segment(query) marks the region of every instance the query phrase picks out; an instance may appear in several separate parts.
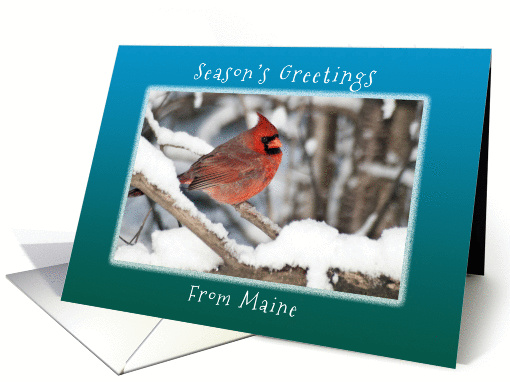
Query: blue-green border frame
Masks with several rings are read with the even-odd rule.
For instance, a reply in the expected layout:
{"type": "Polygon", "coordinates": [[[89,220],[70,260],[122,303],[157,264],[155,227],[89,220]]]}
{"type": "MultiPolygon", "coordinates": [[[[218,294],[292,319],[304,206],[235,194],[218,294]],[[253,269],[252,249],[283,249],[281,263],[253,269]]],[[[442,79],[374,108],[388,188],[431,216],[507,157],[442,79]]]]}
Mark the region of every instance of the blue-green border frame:
{"type": "MultiPolygon", "coordinates": [[[[68,301],[311,343],[450,367],[455,367],[484,111],[491,52],[487,50],[451,49],[314,48],[182,47],[152,47],[120,46],[107,100],[62,299],[68,301]],[[128,179],[131,157],[137,141],[139,121],[147,89],[151,86],[165,86],[201,89],[237,89],[242,92],[256,87],[260,92],[336,92],[345,94],[345,88],[335,88],[335,84],[291,82],[279,80],[278,73],[287,64],[313,73],[328,68],[367,73],[378,70],[369,93],[420,94],[430,100],[426,144],[421,156],[420,191],[415,202],[414,227],[410,248],[409,266],[405,300],[397,305],[375,304],[293,291],[268,284],[230,283],[215,279],[194,278],[188,275],[159,273],[112,266],[109,257],[128,179]],[[267,315],[261,312],[187,301],[191,284],[200,284],[200,288],[242,297],[247,290],[299,307],[295,317],[267,315]],[[202,61],[212,68],[245,67],[254,69],[261,63],[272,71],[265,84],[195,80],[193,76],[202,61]]],[[[368,94],[363,88],[355,96],[368,94]]]]}

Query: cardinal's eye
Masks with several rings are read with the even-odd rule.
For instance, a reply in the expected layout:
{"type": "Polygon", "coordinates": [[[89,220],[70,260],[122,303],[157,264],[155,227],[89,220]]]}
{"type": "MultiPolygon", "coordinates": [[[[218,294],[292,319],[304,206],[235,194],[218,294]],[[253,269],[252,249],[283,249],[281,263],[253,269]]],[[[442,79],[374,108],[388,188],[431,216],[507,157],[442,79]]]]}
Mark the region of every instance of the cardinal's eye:
{"type": "Polygon", "coordinates": [[[261,140],[262,143],[265,144],[269,142],[269,138],[267,137],[262,137],[261,140]]]}

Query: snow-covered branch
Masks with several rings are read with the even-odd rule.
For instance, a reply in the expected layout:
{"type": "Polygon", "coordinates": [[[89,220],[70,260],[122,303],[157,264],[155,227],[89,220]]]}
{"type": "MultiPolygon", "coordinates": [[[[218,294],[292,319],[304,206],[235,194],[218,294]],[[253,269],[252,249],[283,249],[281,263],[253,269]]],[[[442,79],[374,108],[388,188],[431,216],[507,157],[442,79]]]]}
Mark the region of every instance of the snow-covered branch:
{"type": "Polygon", "coordinates": [[[253,224],[265,233],[272,239],[275,239],[278,235],[282,229],[278,225],[268,218],[256,210],[254,206],[247,202],[244,202],[234,206],[234,208],[242,215],[240,216],[253,224]]]}
{"type": "Polygon", "coordinates": [[[189,269],[238,277],[303,286],[331,289],[341,284],[343,288],[352,281],[354,290],[362,294],[398,296],[398,289],[391,291],[386,285],[398,285],[402,262],[405,231],[397,231],[378,240],[341,234],[327,224],[309,220],[291,223],[282,230],[255,212],[248,203],[238,206],[242,214],[253,215],[266,227],[271,227],[275,240],[266,244],[261,244],[255,249],[241,245],[230,239],[223,225],[211,222],[180,190],[173,163],[145,139],[141,138],[131,184],[170,213],[188,229],[181,228],[153,233],[153,254],[140,244],[134,247],[119,247],[115,256],[116,260],[189,269]],[[214,254],[196,242],[195,236],[214,252],[214,254]],[[174,251],[180,256],[170,256],[174,251]],[[365,283],[359,284],[360,277],[365,283]],[[189,230],[196,236],[190,235],[189,230]]]}
{"type": "MultiPolygon", "coordinates": [[[[141,173],[135,173],[132,178],[131,185],[140,189],[149,197],[169,212],[219,256],[222,261],[219,267],[210,271],[212,273],[237,277],[254,279],[302,286],[306,285],[306,273],[304,269],[287,267],[279,272],[273,272],[266,267],[259,268],[240,262],[237,257],[249,257],[252,252],[252,248],[239,245],[233,240],[222,235],[215,229],[211,229],[211,223],[202,216],[196,216],[189,210],[180,205],[176,199],[153,184],[141,173]]],[[[121,247],[119,251],[120,259],[129,255],[128,250],[121,247]]],[[[181,256],[194,256],[194,253],[182,253],[181,256]]],[[[205,270],[195,266],[194,270],[205,270]]],[[[181,236],[181,240],[185,237],[181,236]]]]}
{"type": "Polygon", "coordinates": [[[217,230],[210,229],[209,221],[205,220],[203,216],[194,216],[189,209],[183,208],[171,194],[164,192],[154,185],[150,183],[143,173],[137,173],[132,176],[131,185],[143,191],[145,195],[161,206],[175,217],[181,224],[185,226],[197,236],[208,246],[222,258],[227,265],[233,262],[238,262],[234,259],[239,255],[235,252],[235,248],[229,240],[226,235],[219,234],[217,230]]]}
{"type": "Polygon", "coordinates": [[[161,127],[155,118],[149,102],[147,107],[145,119],[156,137],[158,143],[162,148],[167,147],[171,147],[186,150],[198,156],[201,156],[210,153],[214,148],[203,140],[192,136],[184,132],[177,132],[161,127]]]}

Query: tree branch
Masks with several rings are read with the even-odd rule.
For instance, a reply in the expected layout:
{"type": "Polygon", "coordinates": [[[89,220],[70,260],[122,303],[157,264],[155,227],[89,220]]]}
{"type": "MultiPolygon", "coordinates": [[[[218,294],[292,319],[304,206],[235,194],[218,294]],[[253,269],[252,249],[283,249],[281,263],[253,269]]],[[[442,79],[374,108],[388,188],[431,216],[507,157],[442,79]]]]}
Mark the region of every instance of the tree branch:
{"type": "MultiPolygon", "coordinates": [[[[224,263],[217,271],[209,272],[213,273],[237,277],[246,278],[302,286],[306,286],[306,270],[296,267],[294,268],[288,267],[280,271],[271,271],[267,268],[257,268],[241,263],[237,259],[237,254],[228,242],[226,238],[221,238],[207,228],[205,224],[198,218],[192,215],[186,210],[178,206],[174,198],[170,195],[162,191],[150,183],[142,173],[137,173],[132,175],[131,185],[143,191],[145,195],[157,203],[171,214],[179,221],[196,235],[217,254],[223,259],[224,263]]],[[[260,218],[260,214],[247,203],[240,208],[249,214],[260,218]]],[[[270,227],[274,230],[279,227],[277,225],[270,227]]],[[[265,226],[270,226],[264,221],[265,226]]]]}
{"type": "MultiPolygon", "coordinates": [[[[148,182],[144,175],[140,173],[132,175],[131,185],[140,189],[151,199],[157,203],[179,220],[182,224],[192,231],[224,260],[224,264],[220,268],[209,273],[231,276],[236,277],[301,286],[306,286],[306,270],[299,267],[292,267],[288,266],[279,271],[272,271],[267,268],[256,268],[239,262],[231,247],[227,243],[225,238],[220,238],[210,231],[201,220],[193,216],[186,210],[180,208],[172,197],[148,182]]],[[[394,298],[398,296],[399,283],[383,276],[375,279],[368,276],[350,272],[343,272],[339,282],[332,282],[336,290],[381,297],[394,298]],[[383,283],[383,279],[388,281],[383,283]]],[[[241,208],[252,213],[249,203],[242,204],[241,208]]]]}
{"type": "Polygon", "coordinates": [[[141,190],[147,196],[170,213],[181,223],[188,228],[224,260],[227,265],[235,261],[236,254],[228,247],[225,239],[219,237],[209,230],[197,217],[193,216],[186,210],[179,207],[172,196],[163,192],[153,185],[149,183],[146,177],[142,173],[137,173],[132,175],[131,185],[141,190]]]}
{"type": "Polygon", "coordinates": [[[269,236],[273,241],[277,237],[281,230],[279,226],[268,218],[257,211],[254,206],[246,201],[233,206],[241,215],[245,219],[260,229],[269,236]]]}

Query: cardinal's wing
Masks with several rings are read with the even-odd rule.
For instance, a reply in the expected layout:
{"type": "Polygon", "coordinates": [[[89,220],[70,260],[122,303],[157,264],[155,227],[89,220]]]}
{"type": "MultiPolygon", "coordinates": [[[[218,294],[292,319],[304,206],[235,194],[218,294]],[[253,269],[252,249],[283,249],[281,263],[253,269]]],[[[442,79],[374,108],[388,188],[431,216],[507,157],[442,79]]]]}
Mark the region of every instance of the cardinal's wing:
{"type": "Polygon", "coordinates": [[[257,161],[251,151],[244,151],[241,153],[213,152],[201,158],[190,168],[189,173],[194,177],[187,190],[198,190],[226,184],[234,183],[243,179],[255,177],[259,175],[260,169],[257,169],[257,161]]]}

